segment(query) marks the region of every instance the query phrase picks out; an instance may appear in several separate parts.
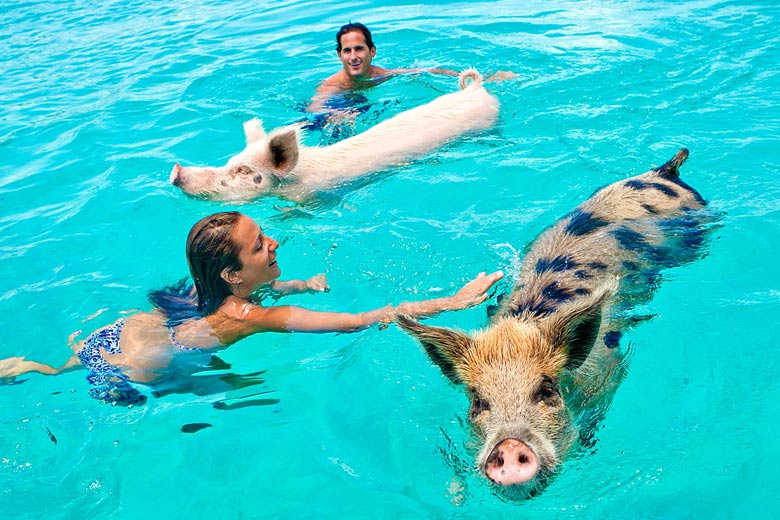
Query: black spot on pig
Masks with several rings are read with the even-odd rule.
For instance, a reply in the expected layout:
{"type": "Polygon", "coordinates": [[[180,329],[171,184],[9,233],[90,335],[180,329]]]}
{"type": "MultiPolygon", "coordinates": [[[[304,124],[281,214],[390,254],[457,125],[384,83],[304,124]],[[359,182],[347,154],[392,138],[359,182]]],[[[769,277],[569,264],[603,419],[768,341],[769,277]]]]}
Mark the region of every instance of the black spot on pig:
{"type": "Polygon", "coordinates": [[[621,227],[613,231],[613,234],[622,248],[631,251],[638,251],[640,252],[647,248],[647,243],[643,235],[626,227],[621,227]]]}
{"type": "Polygon", "coordinates": [[[639,270],[639,266],[636,262],[630,261],[623,261],[622,264],[623,269],[627,271],[635,271],[639,270]]]}
{"type": "Polygon", "coordinates": [[[622,332],[618,331],[608,331],[604,336],[604,344],[609,348],[615,348],[619,346],[619,342],[622,336],[622,332]]]}
{"type": "Polygon", "coordinates": [[[590,233],[602,227],[606,226],[610,223],[592,215],[594,213],[577,209],[571,215],[570,220],[566,226],[564,231],[569,234],[575,236],[582,236],[590,233]]]}
{"type": "Polygon", "coordinates": [[[650,183],[650,186],[655,189],[672,198],[678,198],[679,194],[671,187],[667,185],[660,183],[650,183]]]}
{"type": "Polygon", "coordinates": [[[653,206],[649,204],[642,204],[643,209],[652,215],[655,215],[659,213],[657,209],[653,206]]]}
{"type": "Polygon", "coordinates": [[[592,274],[584,270],[578,270],[573,274],[579,279],[584,280],[592,278],[593,276],[592,274]]]}
{"type": "Polygon", "coordinates": [[[673,188],[664,184],[656,182],[647,182],[640,180],[634,179],[625,182],[624,186],[638,191],[648,189],[654,189],[672,198],[676,198],[680,196],[673,188]]]}
{"type": "Polygon", "coordinates": [[[543,288],[542,293],[543,297],[557,303],[562,303],[572,299],[574,293],[568,288],[561,286],[560,282],[554,281],[543,288]]]}
{"type": "Polygon", "coordinates": [[[647,185],[644,181],[633,179],[631,180],[627,181],[623,184],[627,187],[638,191],[645,189],[646,189],[647,185]]]}
{"type": "Polygon", "coordinates": [[[678,218],[667,219],[658,223],[668,238],[676,239],[679,247],[690,250],[698,250],[704,243],[707,230],[701,224],[698,219],[691,217],[686,216],[678,218]]]}
{"type": "Polygon", "coordinates": [[[510,315],[518,316],[524,313],[527,313],[539,317],[549,316],[556,308],[548,300],[532,298],[521,302],[518,302],[514,309],[510,309],[510,315]]]}
{"type": "Polygon", "coordinates": [[[535,269],[537,273],[541,274],[547,271],[560,272],[577,267],[578,264],[569,256],[559,255],[552,259],[546,258],[541,258],[537,261],[535,269]]]}
{"type": "Polygon", "coordinates": [[[651,262],[664,263],[670,257],[668,248],[651,245],[642,234],[625,226],[616,229],[612,232],[621,247],[626,250],[638,253],[651,262]]]}

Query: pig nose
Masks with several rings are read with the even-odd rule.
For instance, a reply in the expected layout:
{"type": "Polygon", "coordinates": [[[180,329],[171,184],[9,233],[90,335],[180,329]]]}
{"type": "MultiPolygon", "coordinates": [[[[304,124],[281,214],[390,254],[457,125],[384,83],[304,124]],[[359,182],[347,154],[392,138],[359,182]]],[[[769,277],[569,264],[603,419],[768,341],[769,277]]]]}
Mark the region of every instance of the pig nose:
{"type": "Polygon", "coordinates": [[[172,169],[169,178],[170,183],[176,186],[180,186],[181,182],[180,174],[182,170],[182,168],[179,163],[176,163],[172,169]]]}
{"type": "Polygon", "coordinates": [[[509,438],[503,440],[494,447],[486,462],[485,471],[487,476],[495,483],[505,486],[522,484],[532,480],[540,468],[539,459],[532,449],[527,444],[517,439],[509,438]]]}

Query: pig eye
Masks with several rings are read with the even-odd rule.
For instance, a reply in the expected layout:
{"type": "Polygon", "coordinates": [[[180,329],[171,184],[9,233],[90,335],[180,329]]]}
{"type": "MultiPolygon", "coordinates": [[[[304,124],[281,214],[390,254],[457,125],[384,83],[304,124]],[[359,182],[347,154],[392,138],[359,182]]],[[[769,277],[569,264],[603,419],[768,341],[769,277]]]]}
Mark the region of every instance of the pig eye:
{"type": "Polygon", "coordinates": [[[473,419],[483,412],[490,409],[489,403],[478,395],[475,394],[472,400],[469,412],[469,417],[473,419]]]}
{"type": "Polygon", "coordinates": [[[536,402],[544,402],[545,404],[552,405],[556,404],[559,398],[559,393],[554,383],[551,378],[545,376],[535,394],[536,402]]]}
{"type": "Polygon", "coordinates": [[[260,174],[256,174],[253,178],[253,182],[257,184],[261,184],[263,179],[263,176],[260,174]]]}

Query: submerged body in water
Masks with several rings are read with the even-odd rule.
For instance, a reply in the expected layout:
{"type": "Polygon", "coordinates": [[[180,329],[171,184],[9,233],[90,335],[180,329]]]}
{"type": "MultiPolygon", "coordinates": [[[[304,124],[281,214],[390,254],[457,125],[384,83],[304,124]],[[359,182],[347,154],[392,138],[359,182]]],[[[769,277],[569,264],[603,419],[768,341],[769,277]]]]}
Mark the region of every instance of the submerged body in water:
{"type": "Polygon", "coordinates": [[[252,296],[259,290],[267,289],[281,296],[304,292],[325,292],[330,289],[323,274],[304,280],[281,281],[277,257],[278,242],[266,235],[252,219],[238,212],[222,212],[205,217],[193,226],[187,240],[187,257],[193,284],[183,281],[148,295],[155,311],[137,313],[100,329],[75,346],[75,354],[62,366],[57,368],[17,356],[0,361],[0,381],[12,382],[16,377],[31,372],[53,375],[81,368],[89,369],[90,394],[99,400],[124,405],[141,404],[147,399],[132,383],[154,386],[158,395],[174,392],[203,393],[225,383],[234,387],[248,384],[247,380],[231,374],[207,378],[193,376],[204,369],[225,367],[212,354],[258,332],[354,332],[382,322],[390,322],[398,312],[420,316],[433,315],[444,311],[464,309],[482,302],[487,298],[487,291],[503,274],[499,272],[488,275],[481,273],[452,296],[399,304],[358,313],[314,311],[290,305],[264,306],[252,296]]]}
{"type": "Polygon", "coordinates": [[[700,257],[713,216],[703,209],[706,203],[699,193],[680,178],[678,170],[689,154],[684,148],[659,169],[606,186],[537,238],[527,253],[511,296],[505,297],[487,328],[473,335],[437,327],[429,327],[402,316],[398,323],[421,342],[429,356],[453,382],[465,385],[471,401],[469,418],[484,444],[477,457],[478,470],[510,497],[530,497],[542,490],[581,440],[592,434],[593,423],[608,406],[625,371],[624,354],[619,348],[622,331],[643,318],[631,314],[636,305],[648,301],[659,283],[661,270],[689,262],[700,257]]]}

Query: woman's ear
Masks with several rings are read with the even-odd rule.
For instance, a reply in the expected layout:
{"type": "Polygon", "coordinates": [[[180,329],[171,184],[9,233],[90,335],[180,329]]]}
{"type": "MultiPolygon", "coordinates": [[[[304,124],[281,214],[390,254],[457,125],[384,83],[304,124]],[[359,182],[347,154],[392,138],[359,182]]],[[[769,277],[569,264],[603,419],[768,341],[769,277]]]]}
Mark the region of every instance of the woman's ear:
{"type": "Polygon", "coordinates": [[[240,277],[237,272],[232,270],[228,268],[226,268],[221,271],[220,275],[223,280],[230,284],[240,284],[242,281],[240,277]]]}

